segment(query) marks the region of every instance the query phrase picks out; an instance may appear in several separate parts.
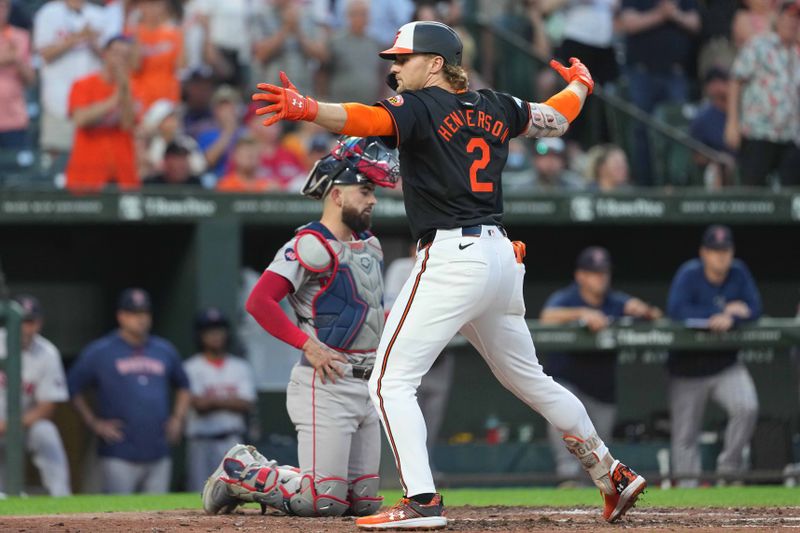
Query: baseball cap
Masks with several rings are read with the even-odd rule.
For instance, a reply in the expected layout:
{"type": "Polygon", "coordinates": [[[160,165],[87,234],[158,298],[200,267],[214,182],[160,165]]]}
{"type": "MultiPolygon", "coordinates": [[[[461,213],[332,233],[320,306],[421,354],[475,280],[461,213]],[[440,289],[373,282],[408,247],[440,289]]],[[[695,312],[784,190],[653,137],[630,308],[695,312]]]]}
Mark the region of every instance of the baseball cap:
{"type": "Polygon", "coordinates": [[[120,295],[117,308],[120,310],[135,312],[151,312],[151,301],[149,293],[143,289],[139,288],[126,288],[120,295]]]}
{"type": "Polygon", "coordinates": [[[218,307],[208,307],[198,312],[195,318],[195,326],[196,330],[201,331],[207,329],[218,327],[229,328],[229,321],[223,312],[218,307]]]}
{"type": "Polygon", "coordinates": [[[175,139],[166,146],[164,155],[166,156],[175,155],[188,156],[191,152],[190,148],[188,147],[186,143],[178,139],[175,139]]]}
{"type": "Polygon", "coordinates": [[[578,256],[576,263],[576,269],[581,270],[595,272],[610,272],[611,268],[611,261],[610,254],[607,249],[599,246],[591,246],[583,250],[578,256]]]}
{"type": "Polygon", "coordinates": [[[723,225],[712,225],[707,228],[703,234],[701,244],[703,247],[716,250],[725,250],[732,249],[734,246],[733,236],[730,227],[723,225]]]}
{"type": "Polygon", "coordinates": [[[105,36],[102,40],[101,45],[101,49],[105,50],[106,49],[116,42],[123,42],[131,44],[135,41],[131,36],[120,33],[116,34],[112,34],[105,36]]]}
{"type": "Polygon", "coordinates": [[[216,89],[211,99],[211,104],[216,105],[223,102],[227,102],[237,104],[241,102],[241,96],[231,85],[222,85],[216,89]]]}
{"type": "Polygon", "coordinates": [[[429,53],[441,56],[447,64],[461,66],[463,46],[460,37],[452,28],[443,23],[432,21],[415,21],[403,25],[397,32],[393,46],[379,53],[380,58],[394,60],[397,55],[421,53],[429,53]]]}
{"type": "Polygon", "coordinates": [[[184,81],[214,81],[214,75],[213,70],[209,67],[204,65],[200,65],[193,68],[184,74],[184,81]]]}
{"type": "Polygon", "coordinates": [[[710,68],[705,74],[703,78],[703,83],[709,83],[716,80],[725,81],[729,81],[729,75],[727,71],[719,67],[715,66],[710,68]]]}
{"type": "Polygon", "coordinates": [[[156,129],[161,123],[165,119],[176,111],[176,107],[175,103],[167,99],[159,99],[151,105],[145,114],[142,120],[142,124],[145,129],[152,131],[156,129]]]}
{"type": "Polygon", "coordinates": [[[534,151],[537,156],[550,155],[563,155],[566,150],[566,143],[560,138],[554,137],[552,138],[541,138],[537,140],[534,146],[534,151]]]}
{"type": "Polygon", "coordinates": [[[38,319],[42,317],[42,312],[39,300],[35,297],[29,294],[21,294],[13,297],[13,300],[17,302],[23,309],[23,320],[26,321],[38,319]]]}

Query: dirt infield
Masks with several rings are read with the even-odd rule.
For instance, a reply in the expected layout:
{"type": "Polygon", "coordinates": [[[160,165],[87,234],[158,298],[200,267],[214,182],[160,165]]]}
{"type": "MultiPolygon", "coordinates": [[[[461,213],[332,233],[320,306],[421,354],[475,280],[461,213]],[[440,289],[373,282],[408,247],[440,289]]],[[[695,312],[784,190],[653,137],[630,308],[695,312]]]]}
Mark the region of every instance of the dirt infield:
{"type": "MultiPolygon", "coordinates": [[[[570,509],[506,507],[454,507],[447,510],[450,520],[449,531],[471,531],[537,532],[558,530],[587,531],[624,529],[716,531],[773,531],[784,528],[800,528],[800,507],[784,508],[735,508],[689,509],[661,508],[634,509],[618,524],[608,525],[599,518],[597,508],[580,508],[570,509]]],[[[203,532],[207,533],[286,532],[356,532],[352,518],[323,519],[305,519],[274,514],[260,515],[257,510],[248,508],[233,515],[208,517],[200,511],[176,511],[137,513],[102,513],[17,517],[0,517],[0,531],[11,533],[70,533],[103,532],[124,533],[143,532],[150,533],[203,532]]]]}

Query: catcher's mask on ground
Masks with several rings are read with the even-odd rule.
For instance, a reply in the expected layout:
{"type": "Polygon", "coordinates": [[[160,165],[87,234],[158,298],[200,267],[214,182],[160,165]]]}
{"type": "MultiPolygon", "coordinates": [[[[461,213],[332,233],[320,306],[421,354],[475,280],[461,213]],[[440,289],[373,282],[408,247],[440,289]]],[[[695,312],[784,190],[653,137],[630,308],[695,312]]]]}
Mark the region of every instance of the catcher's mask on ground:
{"type": "Polygon", "coordinates": [[[396,157],[376,138],[345,137],[339,139],[337,145],[329,154],[318,161],[311,170],[301,191],[303,195],[316,199],[323,199],[334,184],[349,185],[372,183],[379,187],[394,188],[399,180],[399,163],[396,157]]]}

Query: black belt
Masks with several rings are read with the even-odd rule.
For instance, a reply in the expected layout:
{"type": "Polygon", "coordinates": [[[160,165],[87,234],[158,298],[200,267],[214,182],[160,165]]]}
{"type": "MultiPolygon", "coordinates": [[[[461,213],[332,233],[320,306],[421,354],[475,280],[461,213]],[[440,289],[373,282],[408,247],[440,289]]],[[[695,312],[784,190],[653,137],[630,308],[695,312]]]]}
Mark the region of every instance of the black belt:
{"type": "Polygon", "coordinates": [[[352,374],[354,378],[358,379],[369,380],[371,376],[373,368],[365,366],[360,366],[352,365],[352,374]]]}
{"type": "MultiPolygon", "coordinates": [[[[462,236],[467,237],[480,237],[482,233],[482,225],[476,225],[472,226],[461,227],[462,236]]],[[[434,229],[427,232],[419,239],[419,247],[420,249],[432,243],[435,238],[437,230],[434,229]]],[[[505,235],[506,233],[504,228],[499,225],[495,226],[505,235]]]]}

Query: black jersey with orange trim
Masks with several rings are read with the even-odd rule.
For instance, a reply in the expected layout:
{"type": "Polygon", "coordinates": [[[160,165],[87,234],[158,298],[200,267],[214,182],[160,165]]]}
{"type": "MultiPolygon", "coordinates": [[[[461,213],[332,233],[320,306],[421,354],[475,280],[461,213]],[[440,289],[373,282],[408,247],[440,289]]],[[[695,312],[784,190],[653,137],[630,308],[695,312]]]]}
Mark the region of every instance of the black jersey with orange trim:
{"type": "Polygon", "coordinates": [[[445,229],[482,224],[500,224],[503,213],[501,175],[507,158],[510,139],[524,132],[530,119],[530,105],[514,96],[486,89],[453,94],[437,86],[415,91],[407,91],[379,102],[392,115],[397,135],[381,139],[390,147],[399,148],[405,207],[412,233],[417,239],[432,229],[445,229]]]}

